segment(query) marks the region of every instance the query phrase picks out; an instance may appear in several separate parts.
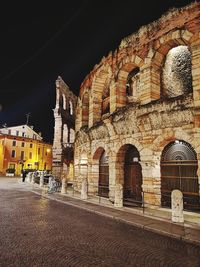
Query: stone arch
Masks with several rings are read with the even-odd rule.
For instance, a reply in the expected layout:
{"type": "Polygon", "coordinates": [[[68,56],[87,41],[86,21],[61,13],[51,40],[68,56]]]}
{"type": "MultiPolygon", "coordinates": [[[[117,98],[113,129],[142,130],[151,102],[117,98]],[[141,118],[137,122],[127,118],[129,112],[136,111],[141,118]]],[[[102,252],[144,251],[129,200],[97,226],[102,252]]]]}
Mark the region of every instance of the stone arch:
{"type": "Polygon", "coordinates": [[[159,136],[154,140],[153,145],[153,151],[156,152],[159,157],[161,157],[161,154],[165,146],[170,142],[172,142],[176,140],[183,140],[188,143],[189,143],[194,147],[196,146],[194,138],[188,134],[180,128],[177,129],[176,128],[170,137],[167,133],[166,135],[164,134],[159,136]]]}
{"type": "Polygon", "coordinates": [[[161,37],[157,40],[154,43],[153,49],[150,50],[146,60],[150,66],[146,68],[150,71],[151,78],[150,76],[150,85],[151,89],[156,88],[156,92],[155,90],[154,93],[157,97],[157,99],[160,97],[162,89],[161,86],[162,68],[164,64],[166,56],[170,50],[178,46],[186,46],[190,47],[190,40],[193,35],[192,33],[186,30],[176,30],[168,33],[161,37]]]}
{"type": "Polygon", "coordinates": [[[104,148],[100,146],[100,147],[97,148],[93,155],[93,160],[99,160],[102,154],[105,150],[104,148]]]}
{"type": "Polygon", "coordinates": [[[100,150],[98,149],[101,148],[105,150],[108,156],[110,156],[109,153],[110,155],[110,151],[108,145],[101,141],[97,143],[95,141],[94,144],[92,142],[92,153],[91,151],[93,160],[95,157],[95,153],[100,150]]]}
{"type": "Polygon", "coordinates": [[[82,126],[88,126],[89,116],[89,93],[87,91],[83,94],[82,101],[82,117],[81,115],[82,119],[82,126]]]}
{"type": "MultiPolygon", "coordinates": [[[[133,77],[134,79],[137,74],[138,78],[137,80],[141,81],[140,80],[139,76],[140,74],[140,69],[144,62],[143,61],[139,56],[135,55],[134,55],[130,57],[129,56],[125,57],[119,64],[119,69],[117,77],[116,90],[116,101],[117,107],[121,107],[125,106],[127,102],[133,102],[138,100],[139,90],[139,81],[133,90],[136,90],[136,94],[134,91],[134,98],[129,96],[127,98],[128,85],[131,86],[129,82],[133,77]],[[131,77],[130,74],[135,72],[135,76],[134,73],[131,77]],[[129,75],[130,76],[130,80],[129,77],[129,75]]],[[[132,84],[134,83],[135,85],[134,81],[132,84]]]]}
{"type": "Polygon", "coordinates": [[[143,150],[144,148],[142,144],[135,139],[134,139],[130,137],[126,138],[124,138],[121,142],[117,144],[113,144],[114,150],[115,153],[113,153],[114,161],[117,161],[117,154],[121,147],[127,144],[133,145],[139,152],[140,154],[142,149],[143,150]]]}
{"type": "Polygon", "coordinates": [[[104,173],[104,177],[100,177],[102,176],[102,170],[103,166],[101,166],[101,158],[107,156],[108,158],[108,154],[107,154],[105,149],[101,146],[95,150],[95,151],[92,158],[92,171],[93,185],[95,193],[98,193],[99,196],[104,196],[108,197],[109,189],[109,170],[108,159],[105,167],[105,163],[104,165],[104,170],[103,168],[104,173]],[[105,176],[106,174],[106,178],[105,176]]]}
{"type": "Polygon", "coordinates": [[[130,205],[130,203],[135,205],[139,205],[140,206],[142,202],[142,168],[140,164],[140,154],[136,146],[127,143],[121,146],[116,155],[116,184],[118,184],[122,185],[123,189],[123,195],[124,205],[130,205]]]}
{"type": "Polygon", "coordinates": [[[93,80],[91,88],[91,98],[92,96],[91,102],[90,113],[92,114],[91,119],[90,125],[92,126],[94,123],[100,121],[102,115],[108,112],[109,114],[110,110],[110,91],[109,84],[110,86],[111,73],[112,73],[109,65],[104,65],[98,69],[93,80]]]}
{"type": "Polygon", "coordinates": [[[161,93],[162,97],[166,97],[169,98],[189,93],[192,91],[192,72],[191,57],[191,53],[188,48],[188,46],[182,45],[178,45],[178,46],[171,48],[166,55],[164,60],[162,69],[161,70],[161,93]]]}
{"type": "MultiPolygon", "coordinates": [[[[156,161],[159,165],[158,167],[156,164],[157,169],[159,170],[160,168],[160,163],[162,155],[162,152],[167,145],[172,142],[174,142],[177,140],[183,140],[191,145],[195,150],[197,154],[198,162],[198,167],[199,165],[197,172],[199,179],[199,185],[200,183],[200,147],[197,146],[197,143],[194,137],[193,136],[188,134],[180,128],[178,128],[174,130],[171,135],[165,134],[163,134],[159,136],[154,140],[152,148],[154,155],[155,163],[156,161]]],[[[155,170],[156,174],[154,175],[161,184],[161,172],[156,172],[156,168],[155,170]]]]}
{"type": "Polygon", "coordinates": [[[177,29],[179,30],[171,31],[157,39],[154,45],[154,48],[157,54],[157,60],[158,66],[160,65],[159,60],[159,54],[157,53],[160,53],[160,57],[161,61],[163,59],[161,57],[166,55],[170,49],[177,46],[178,45],[190,45],[192,36],[193,36],[193,33],[192,33],[187,30],[183,30],[177,29]]]}

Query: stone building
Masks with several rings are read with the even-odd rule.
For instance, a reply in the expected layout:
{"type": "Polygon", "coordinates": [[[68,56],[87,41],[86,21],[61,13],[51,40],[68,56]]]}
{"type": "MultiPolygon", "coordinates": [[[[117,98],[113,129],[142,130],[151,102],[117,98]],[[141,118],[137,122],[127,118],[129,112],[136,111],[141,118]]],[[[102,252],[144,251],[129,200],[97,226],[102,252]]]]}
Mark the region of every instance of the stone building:
{"type": "Polygon", "coordinates": [[[74,165],[75,171],[75,189],[85,195],[97,195],[108,198],[115,206],[132,205],[154,208],[159,207],[170,207],[171,203],[170,193],[175,189],[182,191],[184,198],[184,209],[191,211],[200,211],[200,205],[200,77],[200,4],[196,2],[183,8],[171,10],[157,21],[140,28],[138,32],[124,38],[118,48],[102,59],[87,76],[81,85],[80,92],[77,103],[75,153],[74,165]]]}
{"type": "Polygon", "coordinates": [[[59,75],[56,81],[56,105],[54,111],[55,125],[54,130],[53,153],[53,157],[52,170],[53,174],[58,177],[62,177],[62,175],[66,175],[68,178],[68,180],[73,180],[73,159],[74,149],[73,147],[75,135],[75,112],[77,97],[70,91],[68,87],[59,75]]]}

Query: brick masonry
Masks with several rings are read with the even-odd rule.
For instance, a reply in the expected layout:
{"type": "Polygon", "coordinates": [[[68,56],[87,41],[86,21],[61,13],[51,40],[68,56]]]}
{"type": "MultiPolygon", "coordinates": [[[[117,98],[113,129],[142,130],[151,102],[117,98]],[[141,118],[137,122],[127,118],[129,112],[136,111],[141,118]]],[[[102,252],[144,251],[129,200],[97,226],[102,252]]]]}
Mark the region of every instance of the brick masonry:
{"type": "MultiPolygon", "coordinates": [[[[123,167],[126,148],[128,144],[134,146],[139,153],[142,170],[142,189],[145,193],[145,200],[151,205],[161,206],[161,169],[160,165],[162,153],[165,147],[176,140],[183,140],[192,146],[196,153],[199,167],[200,165],[200,133],[199,129],[200,121],[200,3],[194,3],[183,8],[170,11],[158,20],[149,25],[141,27],[138,32],[123,39],[119,47],[101,60],[87,76],[81,86],[76,109],[76,124],[75,155],[74,166],[75,172],[74,181],[76,190],[81,192],[81,177],[87,176],[88,186],[88,194],[97,194],[99,178],[99,160],[104,150],[109,157],[109,199],[119,205],[121,197],[115,189],[124,184],[124,174],[123,167]],[[187,82],[185,88],[173,86],[174,93],[170,95],[165,88],[171,81],[163,82],[163,69],[169,53],[174,48],[182,46],[191,56],[191,64],[188,68],[192,83],[190,91],[187,82]],[[138,67],[137,83],[132,76],[133,96],[127,96],[127,79],[131,72],[138,67]]],[[[198,183],[200,186],[200,170],[198,167],[197,174],[198,183]]],[[[173,76],[173,81],[179,82],[177,78],[173,76]]]]}
{"type": "Polygon", "coordinates": [[[56,81],[56,105],[54,111],[53,109],[55,122],[54,130],[53,153],[53,160],[52,171],[55,176],[62,178],[67,178],[68,182],[73,180],[73,147],[75,135],[75,113],[77,98],[65,83],[59,75],[56,81]]]}

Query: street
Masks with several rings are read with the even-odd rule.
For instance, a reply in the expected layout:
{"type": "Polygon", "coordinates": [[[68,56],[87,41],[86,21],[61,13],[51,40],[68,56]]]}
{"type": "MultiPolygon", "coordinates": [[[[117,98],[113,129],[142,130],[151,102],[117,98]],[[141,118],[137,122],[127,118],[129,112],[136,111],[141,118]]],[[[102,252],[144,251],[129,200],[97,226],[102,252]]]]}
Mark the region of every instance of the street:
{"type": "Polygon", "coordinates": [[[196,245],[177,240],[135,227],[125,223],[121,222],[71,206],[66,203],[61,203],[41,196],[27,190],[26,185],[20,182],[15,178],[0,178],[0,267],[12,266],[16,267],[35,266],[135,266],[170,266],[189,266],[191,267],[200,266],[200,247],[196,245]]]}

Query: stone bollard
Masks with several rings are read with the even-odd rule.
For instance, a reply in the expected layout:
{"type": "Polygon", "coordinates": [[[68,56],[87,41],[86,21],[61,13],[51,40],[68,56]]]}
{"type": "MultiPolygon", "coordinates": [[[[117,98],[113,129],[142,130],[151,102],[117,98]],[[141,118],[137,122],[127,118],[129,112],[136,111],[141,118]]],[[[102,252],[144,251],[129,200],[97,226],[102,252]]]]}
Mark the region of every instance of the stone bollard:
{"type": "Polygon", "coordinates": [[[171,195],[172,211],[172,222],[177,222],[182,223],[184,222],[183,211],[183,195],[181,191],[179,190],[173,190],[171,195]]]}
{"type": "Polygon", "coordinates": [[[114,206],[119,208],[123,207],[123,186],[120,184],[116,184],[115,189],[115,197],[114,206]]]}
{"type": "Polygon", "coordinates": [[[30,183],[31,181],[31,175],[30,171],[27,175],[27,182],[30,183]]]}
{"type": "Polygon", "coordinates": [[[34,174],[35,173],[31,172],[31,177],[30,175],[31,179],[31,184],[34,184],[34,174]]]}
{"type": "Polygon", "coordinates": [[[82,184],[81,189],[81,199],[86,200],[88,198],[87,193],[87,180],[84,176],[84,178],[82,178],[82,182],[81,186],[82,184]]]}
{"type": "Polygon", "coordinates": [[[41,171],[40,176],[40,187],[43,187],[44,185],[44,173],[45,172],[41,171]]]}
{"type": "Polygon", "coordinates": [[[66,187],[67,183],[67,179],[65,178],[63,178],[62,181],[61,194],[66,194],[67,192],[66,187]]]}

